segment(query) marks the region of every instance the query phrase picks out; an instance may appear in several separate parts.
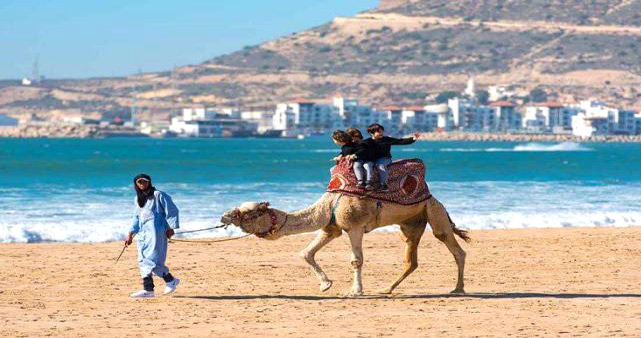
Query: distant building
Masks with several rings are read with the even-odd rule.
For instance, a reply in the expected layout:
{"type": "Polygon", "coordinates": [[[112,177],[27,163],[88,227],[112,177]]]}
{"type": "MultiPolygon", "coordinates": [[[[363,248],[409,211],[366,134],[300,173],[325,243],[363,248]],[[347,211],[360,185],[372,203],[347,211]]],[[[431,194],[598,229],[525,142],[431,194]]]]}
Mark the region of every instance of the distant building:
{"type": "Polygon", "coordinates": [[[334,128],[343,126],[342,119],[339,113],[339,108],[333,105],[317,103],[314,101],[302,99],[298,99],[291,102],[278,104],[273,119],[273,129],[280,130],[287,130],[295,128],[301,131],[310,132],[326,132],[334,128]]]}
{"type": "Polygon", "coordinates": [[[141,121],[139,126],[140,132],[147,135],[160,136],[168,136],[170,133],[170,129],[171,125],[170,122],[161,120],[156,120],[152,121],[141,121]]]}
{"type": "Polygon", "coordinates": [[[490,131],[500,131],[502,132],[520,130],[522,122],[521,121],[522,117],[520,113],[515,110],[516,106],[513,102],[500,100],[500,101],[491,102],[490,107],[494,108],[494,115],[495,115],[493,128],[490,129],[490,131]]]}
{"type": "Polygon", "coordinates": [[[505,86],[488,86],[489,101],[494,101],[505,100],[509,99],[516,94],[505,86]]]}
{"type": "Polygon", "coordinates": [[[343,128],[350,126],[363,129],[374,123],[385,124],[387,117],[385,112],[376,111],[370,106],[360,105],[357,99],[348,99],[340,97],[333,98],[333,105],[338,109],[338,113],[342,119],[343,128]]]}
{"type": "Polygon", "coordinates": [[[401,118],[402,118],[403,132],[430,132],[438,129],[440,112],[436,111],[428,111],[423,107],[408,107],[403,109],[401,118]]]}
{"type": "Polygon", "coordinates": [[[18,125],[19,121],[16,119],[11,117],[4,114],[0,114],[0,127],[13,127],[18,125]]]}
{"type": "Polygon", "coordinates": [[[259,134],[263,134],[274,129],[273,120],[275,113],[270,111],[248,111],[244,112],[241,112],[240,119],[248,122],[255,125],[256,129],[259,134]]]}
{"type": "Polygon", "coordinates": [[[464,92],[464,94],[468,96],[469,97],[474,98],[476,95],[476,91],[474,77],[472,76],[470,76],[467,82],[466,88],[464,92]]]}
{"type": "Polygon", "coordinates": [[[628,135],[632,135],[639,134],[638,127],[638,118],[634,111],[609,107],[598,101],[586,100],[580,102],[578,107],[582,112],[572,118],[572,128],[575,135],[583,137],[588,137],[598,135],[611,135],[615,134],[628,135]]]}
{"type": "Polygon", "coordinates": [[[397,133],[401,132],[403,125],[403,108],[398,106],[388,106],[383,109],[384,114],[385,112],[386,118],[385,128],[389,134],[397,133]]]}
{"type": "Polygon", "coordinates": [[[233,118],[231,113],[217,113],[214,109],[196,108],[197,109],[188,108],[183,110],[182,116],[173,117],[169,129],[170,131],[182,137],[201,137],[205,138],[218,137],[251,136],[253,132],[252,126],[246,121],[244,121],[239,118],[233,118]]]}
{"type": "Polygon", "coordinates": [[[585,138],[597,135],[605,135],[609,134],[608,123],[608,118],[601,116],[588,116],[586,113],[582,112],[572,117],[572,130],[574,135],[585,138]]]}
{"type": "Polygon", "coordinates": [[[572,117],[576,115],[580,112],[579,108],[564,105],[558,102],[554,102],[550,101],[529,106],[526,109],[525,117],[523,119],[523,128],[530,131],[539,132],[543,132],[562,133],[571,131],[572,127],[572,117]]]}
{"type": "Polygon", "coordinates": [[[451,126],[449,129],[455,129],[463,131],[482,132],[484,131],[488,132],[493,130],[495,123],[494,108],[487,106],[478,104],[472,101],[458,98],[448,100],[449,114],[447,124],[451,126]]]}
{"type": "Polygon", "coordinates": [[[442,130],[447,130],[451,129],[453,124],[449,108],[447,104],[443,103],[444,104],[427,105],[422,108],[428,113],[434,114],[436,115],[437,123],[435,129],[442,130]]]}
{"type": "Polygon", "coordinates": [[[215,118],[217,113],[213,110],[204,108],[186,108],[182,110],[183,121],[207,120],[215,118]]]}

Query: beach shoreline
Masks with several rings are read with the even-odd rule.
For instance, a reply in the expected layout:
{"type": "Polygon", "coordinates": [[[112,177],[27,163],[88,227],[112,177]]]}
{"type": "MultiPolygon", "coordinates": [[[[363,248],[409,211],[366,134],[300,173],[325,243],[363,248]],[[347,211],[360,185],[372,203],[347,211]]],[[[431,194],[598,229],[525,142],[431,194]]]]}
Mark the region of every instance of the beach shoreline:
{"type": "MultiPolygon", "coordinates": [[[[116,266],[114,261],[122,247],[120,242],[92,244],[0,244],[0,268],[4,275],[0,282],[0,318],[3,334],[15,337],[42,336],[90,337],[105,336],[144,336],[151,332],[164,336],[330,336],[334,337],[375,336],[432,336],[483,337],[512,335],[517,337],[546,336],[639,336],[641,332],[641,272],[639,268],[641,249],[641,227],[603,228],[562,228],[471,230],[472,243],[462,244],[467,253],[466,296],[452,296],[447,293],[455,286],[456,268],[450,252],[428,232],[424,236],[419,249],[419,268],[390,296],[379,296],[376,291],[388,285],[402,269],[402,244],[397,233],[373,233],[365,236],[363,279],[366,297],[354,299],[341,297],[351,284],[348,238],[343,235],[318,253],[317,260],[335,283],[331,290],[321,294],[316,279],[297,253],[313,239],[311,235],[292,236],[271,242],[252,237],[209,245],[177,243],[170,246],[168,265],[182,282],[174,296],[143,300],[130,299],[127,294],[140,288],[135,248],[129,248],[116,266]]],[[[162,291],[163,283],[156,277],[157,291],[162,291]]]]}

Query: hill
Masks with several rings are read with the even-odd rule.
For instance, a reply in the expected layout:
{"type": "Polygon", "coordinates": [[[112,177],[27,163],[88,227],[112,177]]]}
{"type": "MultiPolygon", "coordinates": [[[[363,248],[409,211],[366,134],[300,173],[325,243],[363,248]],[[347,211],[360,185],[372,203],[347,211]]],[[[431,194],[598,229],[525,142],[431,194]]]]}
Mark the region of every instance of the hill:
{"type": "Polygon", "coordinates": [[[327,24],[214,58],[201,64],[181,67],[165,72],[137,75],[121,78],[46,81],[38,87],[20,87],[13,83],[0,82],[0,112],[86,112],[123,109],[134,104],[148,114],[167,113],[179,107],[194,105],[223,105],[250,108],[270,107],[276,102],[297,97],[323,99],[336,94],[355,97],[374,104],[419,104],[425,102],[425,96],[447,90],[462,90],[469,75],[473,75],[480,86],[498,84],[511,86],[524,93],[539,87],[565,101],[595,97],[617,105],[641,109],[641,0],[623,1],[467,1],[417,1],[383,0],[378,7],[351,17],[339,17],[327,24]]]}

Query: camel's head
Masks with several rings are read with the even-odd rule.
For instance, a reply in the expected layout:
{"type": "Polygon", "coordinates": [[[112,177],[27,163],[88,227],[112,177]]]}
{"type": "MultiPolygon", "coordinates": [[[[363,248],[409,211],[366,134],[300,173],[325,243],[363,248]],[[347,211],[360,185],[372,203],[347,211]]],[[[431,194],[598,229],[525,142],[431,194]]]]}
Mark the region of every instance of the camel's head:
{"type": "Polygon", "coordinates": [[[245,202],[236,208],[225,212],[221,218],[221,223],[227,225],[233,224],[241,228],[242,231],[247,233],[254,234],[259,237],[270,239],[275,236],[273,233],[277,226],[277,217],[273,210],[269,208],[269,202],[245,202]]]}

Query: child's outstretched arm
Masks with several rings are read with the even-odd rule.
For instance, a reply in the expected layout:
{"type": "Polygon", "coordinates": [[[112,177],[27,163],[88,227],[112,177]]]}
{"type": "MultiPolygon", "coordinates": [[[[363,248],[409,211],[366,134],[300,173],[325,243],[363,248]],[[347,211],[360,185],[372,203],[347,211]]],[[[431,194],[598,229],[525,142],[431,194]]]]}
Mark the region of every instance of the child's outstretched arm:
{"type": "Polygon", "coordinates": [[[414,136],[407,138],[391,138],[391,144],[394,145],[406,145],[414,143],[418,138],[416,133],[414,136]]]}

